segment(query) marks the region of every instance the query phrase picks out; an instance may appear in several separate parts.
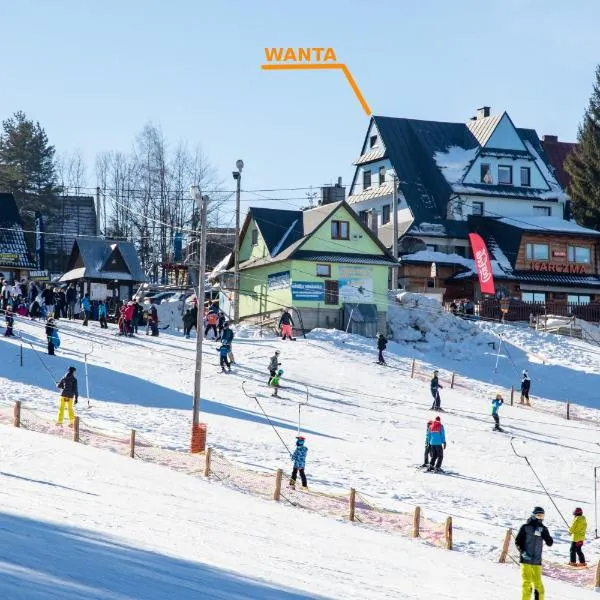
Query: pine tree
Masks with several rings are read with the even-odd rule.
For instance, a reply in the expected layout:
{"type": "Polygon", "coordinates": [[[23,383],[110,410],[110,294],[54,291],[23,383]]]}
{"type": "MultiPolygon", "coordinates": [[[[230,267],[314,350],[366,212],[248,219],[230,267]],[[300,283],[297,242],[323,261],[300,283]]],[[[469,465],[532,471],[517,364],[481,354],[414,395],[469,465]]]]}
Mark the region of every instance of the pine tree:
{"type": "Polygon", "coordinates": [[[571,177],[571,181],[568,189],[573,205],[573,213],[578,223],[589,228],[600,230],[600,64],[596,69],[593,90],[588,107],[585,112],[583,122],[578,129],[578,145],[570,154],[565,163],[565,168],[571,177]]]}

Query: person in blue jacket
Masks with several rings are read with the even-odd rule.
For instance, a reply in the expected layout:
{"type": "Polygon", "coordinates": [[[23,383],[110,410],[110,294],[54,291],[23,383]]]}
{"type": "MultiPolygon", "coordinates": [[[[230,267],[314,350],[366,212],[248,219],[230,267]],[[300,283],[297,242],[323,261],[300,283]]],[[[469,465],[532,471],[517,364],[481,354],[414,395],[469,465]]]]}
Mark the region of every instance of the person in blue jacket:
{"type": "Polygon", "coordinates": [[[81,308],[84,313],[84,319],[82,325],[84,326],[88,326],[88,321],[91,317],[91,301],[87,292],[81,300],[81,308]]]}
{"type": "Polygon", "coordinates": [[[305,438],[302,436],[297,436],[296,441],[296,448],[291,457],[293,464],[293,468],[289,486],[293,488],[295,487],[298,471],[300,474],[303,489],[307,489],[307,479],[305,473],[305,465],[308,449],[305,445],[305,438]]]}
{"type": "Polygon", "coordinates": [[[98,318],[101,328],[107,328],[107,307],[105,301],[100,301],[99,305],[98,306],[98,318]]]}
{"type": "Polygon", "coordinates": [[[498,413],[499,409],[504,403],[501,393],[497,393],[495,398],[492,402],[492,416],[494,420],[495,424],[493,431],[503,431],[500,426],[499,414],[498,413]]]}
{"type": "Polygon", "coordinates": [[[445,431],[444,427],[441,423],[441,418],[437,416],[429,428],[428,438],[430,447],[431,460],[428,471],[440,472],[444,454],[443,450],[446,448],[446,444],[445,431]]]}

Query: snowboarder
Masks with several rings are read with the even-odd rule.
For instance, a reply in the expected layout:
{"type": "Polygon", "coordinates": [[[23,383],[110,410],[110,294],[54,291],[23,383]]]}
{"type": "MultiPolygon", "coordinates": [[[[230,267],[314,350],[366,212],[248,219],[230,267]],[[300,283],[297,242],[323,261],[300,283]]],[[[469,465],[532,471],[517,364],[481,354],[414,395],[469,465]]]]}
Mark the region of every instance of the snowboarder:
{"type": "Polygon", "coordinates": [[[387,338],[380,332],[378,332],[376,338],[377,342],[378,356],[378,364],[385,365],[386,363],[383,356],[383,352],[387,346],[387,338]]]}
{"type": "Polygon", "coordinates": [[[499,393],[497,393],[495,398],[492,402],[492,416],[495,422],[494,431],[503,431],[500,425],[500,421],[498,412],[503,403],[504,403],[502,395],[499,393]]]}
{"type": "Polygon", "coordinates": [[[225,372],[225,367],[227,367],[229,373],[231,371],[231,365],[228,359],[228,355],[230,351],[230,346],[224,343],[223,343],[219,349],[220,360],[220,364],[222,372],[225,372]]]}
{"type": "Polygon", "coordinates": [[[269,363],[269,367],[270,376],[268,381],[268,385],[270,385],[272,380],[276,375],[277,370],[280,365],[279,359],[280,351],[276,350],[274,354],[271,358],[269,363]]]}
{"type": "Polygon", "coordinates": [[[81,301],[81,308],[84,313],[84,319],[82,325],[84,326],[88,326],[88,322],[91,317],[91,302],[88,294],[86,293],[81,301]]]}
{"type": "Polygon", "coordinates": [[[521,382],[521,391],[520,404],[524,404],[528,406],[532,406],[530,404],[529,393],[531,385],[531,381],[528,375],[527,370],[524,370],[521,382]]]}
{"type": "Polygon", "coordinates": [[[68,407],[69,425],[72,428],[75,418],[73,404],[77,404],[78,400],[78,387],[77,380],[75,376],[76,368],[71,365],[64,377],[57,383],[57,387],[61,389],[60,404],[58,416],[57,425],[62,425],[64,417],[65,405],[68,407]]]}
{"type": "Polygon", "coordinates": [[[272,396],[278,397],[278,390],[280,387],[280,379],[283,373],[283,369],[279,369],[276,373],[271,379],[270,384],[274,389],[272,396]]]}
{"type": "Polygon", "coordinates": [[[443,386],[440,385],[438,376],[439,374],[438,370],[434,370],[432,378],[430,384],[430,388],[433,399],[433,403],[431,409],[432,410],[441,411],[441,400],[439,392],[439,389],[443,389],[443,386]]]}
{"type": "Polygon", "coordinates": [[[293,340],[293,329],[294,323],[290,313],[286,307],[283,312],[281,316],[279,321],[278,326],[281,332],[282,340],[285,340],[287,336],[291,340],[293,340]]]}
{"type": "Polygon", "coordinates": [[[424,463],[422,464],[422,468],[425,468],[429,466],[431,450],[431,447],[429,441],[429,434],[431,426],[433,421],[429,420],[427,424],[426,431],[425,442],[424,463]]]}
{"type": "Polygon", "coordinates": [[[234,338],[234,333],[230,326],[229,322],[227,320],[224,324],[224,328],[223,332],[221,336],[221,342],[229,346],[229,353],[228,357],[231,364],[235,364],[234,356],[232,350],[232,342],[234,338]]]}
{"type": "Polygon", "coordinates": [[[445,429],[441,423],[441,419],[438,415],[430,426],[428,436],[431,458],[428,471],[441,472],[441,467],[444,455],[443,451],[446,447],[445,429]]]}
{"type": "Polygon", "coordinates": [[[101,329],[102,328],[108,329],[107,328],[107,309],[106,302],[101,300],[98,306],[98,317],[101,329]]]}
{"type": "Polygon", "coordinates": [[[584,542],[587,529],[587,522],[585,517],[581,508],[577,507],[573,512],[574,518],[569,530],[572,538],[570,549],[570,560],[569,565],[572,566],[586,567],[586,561],[582,549],[584,542]],[[579,566],[576,561],[576,556],[579,560],[579,566]]]}
{"type": "Polygon", "coordinates": [[[308,449],[305,445],[305,438],[301,436],[297,436],[296,441],[296,448],[291,456],[293,463],[293,469],[289,484],[290,488],[295,488],[296,480],[299,471],[303,489],[308,489],[307,485],[307,481],[305,473],[305,465],[308,449]]]}
{"type": "Polygon", "coordinates": [[[45,331],[47,339],[47,349],[48,355],[54,356],[55,350],[60,344],[57,329],[55,323],[54,318],[50,317],[47,321],[45,328],[45,331]]]}
{"type": "Polygon", "coordinates": [[[522,580],[522,600],[531,600],[532,587],[540,600],[544,600],[544,588],[542,580],[542,554],[544,541],[548,547],[553,546],[553,540],[543,521],[545,514],[544,509],[540,507],[535,507],[529,519],[521,527],[515,539],[515,544],[519,551],[520,557],[522,580]]]}

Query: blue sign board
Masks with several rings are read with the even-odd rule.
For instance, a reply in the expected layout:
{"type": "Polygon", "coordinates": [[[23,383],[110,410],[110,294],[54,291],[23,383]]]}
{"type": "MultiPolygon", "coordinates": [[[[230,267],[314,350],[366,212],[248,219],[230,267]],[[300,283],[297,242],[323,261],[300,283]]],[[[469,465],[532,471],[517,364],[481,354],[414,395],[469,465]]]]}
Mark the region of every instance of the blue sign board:
{"type": "Polygon", "coordinates": [[[291,286],[292,292],[292,300],[315,301],[324,301],[324,282],[293,282],[291,286]]]}

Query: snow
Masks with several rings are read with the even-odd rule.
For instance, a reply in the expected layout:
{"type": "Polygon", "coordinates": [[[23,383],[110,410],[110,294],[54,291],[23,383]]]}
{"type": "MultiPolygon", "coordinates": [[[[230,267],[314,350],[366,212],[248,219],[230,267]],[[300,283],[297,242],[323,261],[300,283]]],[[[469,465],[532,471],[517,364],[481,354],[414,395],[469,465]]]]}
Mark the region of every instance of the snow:
{"type": "Polygon", "coordinates": [[[221,273],[225,272],[232,255],[232,253],[229,253],[216,265],[209,275],[208,278],[209,281],[214,281],[221,273]]]}
{"type": "Polygon", "coordinates": [[[434,153],[434,159],[448,183],[452,184],[460,182],[464,176],[468,168],[475,159],[479,150],[478,147],[467,149],[457,146],[449,146],[446,151],[439,151],[434,153]]]}
{"type": "Polygon", "coordinates": [[[530,142],[526,140],[525,144],[528,150],[535,161],[537,166],[550,187],[550,191],[542,194],[541,198],[551,199],[555,198],[563,202],[569,199],[567,194],[565,194],[560,185],[553,174],[549,169],[545,161],[541,157],[535,148],[530,142]]]}
{"type": "MultiPolygon", "coordinates": [[[[523,460],[512,454],[508,436],[491,432],[490,400],[500,389],[508,403],[510,386],[518,387],[522,369],[528,369],[532,382],[532,410],[505,404],[500,417],[520,453],[526,454],[567,519],[577,505],[588,515],[589,534],[585,549],[592,565],[600,555],[600,541],[593,540],[593,468],[598,465],[597,426],[599,419],[600,352],[596,346],[519,326],[468,322],[443,312],[434,300],[407,293],[390,307],[389,321],[394,337],[385,352],[389,367],[376,366],[375,340],[322,328],[292,342],[264,335],[251,326],[239,330],[232,348],[237,362],[229,376],[218,373],[217,343],[204,344],[201,419],[208,427],[208,444],[238,467],[263,472],[289,468],[289,458],[271,423],[289,446],[297,433],[299,405],[309,392],[309,403],[301,409],[301,429],[307,439],[309,487],[316,492],[347,493],[351,486],[374,505],[408,513],[421,506],[426,516],[441,524],[449,514],[453,517],[455,552],[448,552],[371,525],[353,524],[232,490],[225,485],[47,435],[0,425],[2,513],[0,523],[6,543],[0,545],[0,598],[54,598],[162,599],[167,598],[387,598],[468,600],[488,596],[508,600],[520,594],[519,572],[514,565],[495,565],[506,528],[518,528],[535,505],[544,505],[555,545],[544,553],[548,560],[565,563],[569,540],[565,525],[523,460]],[[413,467],[422,461],[425,424],[431,417],[429,379],[434,368],[439,369],[448,446],[444,465],[458,474],[445,477],[421,473],[413,467]],[[266,385],[267,363],[274,350],[279,348],[283,371],[281,398],[272,398],[266,385]],[[565,421],[565,400],[578,403],[570,408],[574,416],[593,421],[565,421]],[[261,406],[242,392],[242,381],[261,406]],[[450,385],[451,373],[457,373],[454,390],[450,385]],[[413,358],[416,362],[415,378],[410,378],[413,358]]],[[[174,450],[188,450],[196,343],[179,335],[117,337],[112,324],[107,331],[60,320],[61,347],[54,358],[44,354],[43,325],[18,319],[16,329],[24,340],[20,367],[21,340],[0,339],[0,411],[9,414],[15,399],[50,423],[56,418],[57,393],[54,382],[71,365],[77,366],[80,388],[85,397],[84,352],[87,357],[92,408],[82,399],[76,408],[85,426],[126,438],[134,427],[139,437],[174,450]]],[[[592,592],[545,577],[548,598],[591,598],[592,592]]]]}
{"type": "Polygon", "coordinates": [[[503,217],[499,221],[517,228],[528,230],[532,229],[549,230],[554,232],[577,233],[600,236],[600,232],[583,227],[573,221],[569,221],[553,216],[537,216],[533,217],[523,216],[517,218],[503,217]]]}
{"type": "MultiPolygon", "coordinates": [[[[463,276],[470,276],[476,272],[474,260],[466,258],[455,253],[445,253],[437,251],[422,250],[414,253],[401,256],[401,261],[407,260],[428,263],[432,263],[449,265],[462,265],[470,271],[463,276]]],[[[492,268],[493,274],[501,276],[506,274],[506,264],[507,262],[510,269],[510,264],[504,255],[500,251],[501,257],[499,262],[496,255],[496,250],[490,252],[490,261],[492,268]]]]}
{"type": "Polygon", "coordinates": [[[291,232],[295,227],[298,221],[296,218],[284,233],[282,237],[276,245],[272,251],[271,256],[275,257],[279,252],[285,242],[285,241],[291,232]]]}

